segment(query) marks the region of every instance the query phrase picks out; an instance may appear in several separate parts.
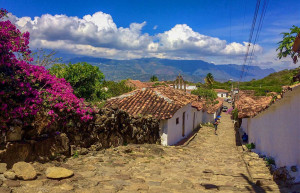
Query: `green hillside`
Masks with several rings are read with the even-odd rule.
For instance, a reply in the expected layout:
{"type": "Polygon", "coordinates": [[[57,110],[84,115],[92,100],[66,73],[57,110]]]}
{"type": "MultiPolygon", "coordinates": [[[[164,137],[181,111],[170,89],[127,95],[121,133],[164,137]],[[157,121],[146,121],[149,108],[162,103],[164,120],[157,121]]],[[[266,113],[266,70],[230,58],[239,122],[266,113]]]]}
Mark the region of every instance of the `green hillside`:
{"type": "MultiPolygon", "coordinates": [[[[257,80],[253,80],[246,82],[240,82],[240,89],[243,90],[254,90],[256,91],[256,95],[260,95],[261,96],[265,95],[269,92],[281,92],[282,88],[282,86],[286,85],[290,85],[293,84],[292,81],[292,77],[300,72],[300,67],[297,68],[289,70],[285,70],[273,73],[272,73],[264,78],[257,80]]],[[[224,83],[216,82],[214,83],[213,87],[216,88],[221,88],[229,90],[231,90],[232,82],[229,81],[224,83]]],[[[238,82],[233,82],[233,86],[236,87],[238,86],[238,82]]]]}

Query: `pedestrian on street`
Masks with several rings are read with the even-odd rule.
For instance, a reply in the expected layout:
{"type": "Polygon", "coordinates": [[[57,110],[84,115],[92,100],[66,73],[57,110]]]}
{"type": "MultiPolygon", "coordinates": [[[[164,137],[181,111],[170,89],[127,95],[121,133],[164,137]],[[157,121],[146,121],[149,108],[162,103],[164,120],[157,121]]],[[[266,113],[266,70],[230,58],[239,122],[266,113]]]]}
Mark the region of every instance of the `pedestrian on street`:
{"type": "Polygon", "coordinates": [[[213,123],[215,130],[215,135],[217,135],[216,130],[217,132],[218,123],[219,125],[218,119],[215,119],[214,123],[213,123]]]}

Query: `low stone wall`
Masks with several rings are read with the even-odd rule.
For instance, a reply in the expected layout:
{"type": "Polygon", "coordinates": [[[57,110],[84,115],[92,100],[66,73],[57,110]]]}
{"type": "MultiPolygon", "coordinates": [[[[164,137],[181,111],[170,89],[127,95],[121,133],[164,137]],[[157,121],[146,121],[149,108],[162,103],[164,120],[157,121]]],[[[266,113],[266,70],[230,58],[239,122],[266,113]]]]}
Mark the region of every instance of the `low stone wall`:
{"type": "MultiPolygon", "coordinates": [[[[43,162],[56,159],[63,159],[74,154],[86,154],[89,147],[92,150],[100,150],[105,148],[114,147],[131,143],[139,144],[146,143],[160,143],[159,128],[159,121],[149,116],[131,116],[127,113],[121,110],[116,108],[112,109],[100,109],[98,113],[95,116],[94,120],[87,124],[83,124],[72,120],[67,126],[58,127],[55,133],[47,133],[40,135],[44,137],[36,139],[30,139],[22,137],[22,140],[11,141],[3,144],[0,151],[0,162],[6,162],[10,168],[15,163],[19,161],[33,161],[35,160],[43,162]]],[[[20,135],[22,134],[16,133],[13,135],[20,135]]]]}

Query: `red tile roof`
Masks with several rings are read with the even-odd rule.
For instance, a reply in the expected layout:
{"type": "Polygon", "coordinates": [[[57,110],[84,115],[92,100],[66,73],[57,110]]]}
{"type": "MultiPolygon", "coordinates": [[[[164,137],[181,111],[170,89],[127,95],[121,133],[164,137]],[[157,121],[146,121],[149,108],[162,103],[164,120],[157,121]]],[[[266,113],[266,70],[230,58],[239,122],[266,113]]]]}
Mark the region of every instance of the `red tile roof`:
{"type": "Polygon", "coordinates": [[[109,99],[106,104],[105,107],[109,108],[115,105],[119,107],[120,109],[125,111],[132,115],[151,115],[158,119],[168,119],[172,117],[178,110],[189,103],[198,99],[197,95],[193,95],[183,92],[185,91],[177,90],[169,87],[161,86],[156,87],[151,87],[140,89],[135,90],[126,94],[113,98],[109,99]]]}
{"type": "Polygon", "coordinates": [[[126,81],[126,84],[129,86],[137,89],[149,87],[153,85],[155,83],[151,82],[142,82],[139,80],[132,80],[130,79],[126,81]]]}
{"type": "Polygon", "coordinates": [[[252,95],[240,94],[239,96],[239,100],[236,100],[235,105],[239,112],[238,117],[241,118],[253,117],[260,113],[262,111],[268,108],[270,105],[283,97],[285,92],[294,90],[292,89],[299,86],[300,86],[300,83],[295,85],[287,86],[283,86],[283,90],[281,94],[277,96],[277,93],[271,92],[269,96],[263,96],[259,97],[252,95]],[[275,96],[277,97],[274,101],[273,97],[275,96]]]}
{"type": "Polygon", "coordinates": [[[214,91],[218,93],[221,92],[225,93],[229,93],[229,91],[224,89],[214,89],[214,91]]]}
{"type": "Polygon", "coordinates": [[[273,97],[272,96],[260,97],[248,96],[243,95],[239,96],[239,101],[238,99],[235,103],[235,105],[238,110],[238,117],[240,118],[253,117],[263,110],[267,108],[270,104],[272,100],[273,97]]]}
{"type": "Polygon", "coordinates": [[[223,99],[221,98],[217,98],[218,103],[213,105],[211,104],[207,104],[205,100],[200,100],[192,102],[192,107],[196,108],[199,112],[199,110],[207,111],[207,113],[211,114],[215,113],[218,109],[222,107],[223,103],[223,99]]]}

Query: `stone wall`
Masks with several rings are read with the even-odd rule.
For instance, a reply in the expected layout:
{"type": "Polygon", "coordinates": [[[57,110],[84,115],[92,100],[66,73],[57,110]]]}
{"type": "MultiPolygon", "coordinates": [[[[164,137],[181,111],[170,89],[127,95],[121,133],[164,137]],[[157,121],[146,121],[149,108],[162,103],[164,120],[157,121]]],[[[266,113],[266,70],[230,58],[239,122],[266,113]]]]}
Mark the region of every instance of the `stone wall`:
{"type": "Polygon", "coordinates": [[[160,143],[159,128],[159,121],[149,116],[131,116],[127,113],[116,108],[110,109],[100,109],[98,113],[95,115],[94,120],[87,124],[83,124],[75,120],[70,120],[70,123],[65,126],[58,126],[54,133],[42,133],[39,138],[34,137],[31,139],[21,131],[23,133],[18,133],[18,130],[14,130],[15,139],[11,136],[5,137],[10,140],[2,143],[0,151],[0,162],[4,162],[8,164],[8,167],[12,166],[15,162],[22,161],[35,161],[35,160],[43,162],[56,159],[63,159],[74,154],[84,154],[88,152],[88,149],[93,150],[100,150],[105,148],[114,147],[131,143],[139,144],[146,143],[160,143]]]}

